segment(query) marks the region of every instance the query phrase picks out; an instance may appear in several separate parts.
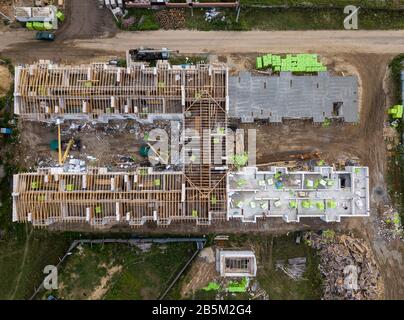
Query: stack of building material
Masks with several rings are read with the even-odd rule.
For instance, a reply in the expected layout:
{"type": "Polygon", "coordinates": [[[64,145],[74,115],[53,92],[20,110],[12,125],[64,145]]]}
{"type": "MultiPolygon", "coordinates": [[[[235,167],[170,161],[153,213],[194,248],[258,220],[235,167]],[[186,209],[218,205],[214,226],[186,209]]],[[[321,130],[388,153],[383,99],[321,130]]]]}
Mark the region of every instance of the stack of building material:
{"type": "Polygon", "coordinates": [[[49,30],[58,28],[58,19],[62,21],[64,18],[63,13],[57,10],[57,7],[51,5],[44,7],[15,7],[15,17],[18,22],[26,23],[26,27],[31,30],[49,30]]]}
{"type": "Polygon", "coordinates": [[[257,69],[262,69],[271,68],[275,72],[302,72],[306,73],[317,72],[324,72],[328,70],[322,63],[318,61],[318,56],[315,54],[303,54],[291,55],[289,54],[282,58],[280,55],[267,54],[262,56],[257,57],[256,61],[256,65],[257,69]]]}

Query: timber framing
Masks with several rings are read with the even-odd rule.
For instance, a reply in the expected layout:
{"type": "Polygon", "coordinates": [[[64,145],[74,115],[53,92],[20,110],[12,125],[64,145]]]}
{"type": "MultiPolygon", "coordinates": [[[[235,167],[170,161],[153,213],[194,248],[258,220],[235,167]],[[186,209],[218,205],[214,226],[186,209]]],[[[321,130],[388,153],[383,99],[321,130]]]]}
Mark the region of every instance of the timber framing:
{"type": "Polygon", "coordinates": [[[126,68],[97,63],[88,65],[75,66],[57,65],[45,60],[36,64],[16,66],[15,70],[14,113],[27,120],[44,121],[55,120],[59,118],[68,119],[85,119],[103,121],[111,119],[134,119],[152,122],[155,117],[168,119],[181,117],[187,97],[195,97],[203,91],[208,90],[213,99],[221,98],[227,89],[225,81],[227,69],[223,64],[212,65],[180,66],[172,66],[166,62],[159,62],[156,67],[150,67],[143,64],[133,64],[126,68]]]}
{"type": "MultiPolygon", "coordinates": [[[[216,221],[238,219],[246,223],[255,223],[259,219],[269,217],[283,218],[287,222],[299,222],[302,217],[317,217],[327,222],[340,222],[341,217],[366,217],[370,215],[369,174],[367,167],[347,167],[345,171],[334,171],[332,167],[315,167],[314,172],[288,172],[287,168],[274,167],[269,171],[260,171],[254,167],[247,167],[235,172],[229,172],[229,158],[234,150],[234,141],[228,135],[229,92],[228,69],[224,64],[187,66],[172,66],[165,62],[159,62],[155,68],[136,63],[127,68],[98,64],[79,66],[61,66],[43,61],[37,64],[16,67],[15,78],[15,114],[26,120],[53,122],[59,119],[90,119],[94,121],[107,121],[113,119],[134,119],[140,122],[151,122],[156,119],[179,120],[182,126],[180,144],[180,164],[175,171],[156,171],[152,168],[140,168],[130,172],[111,172],[104,168],[87,168],[82,172],[73,172],[66,167],[40,168],[35,172],[15,174],[13,178],[13,222],[29,222],[38,227],[46,227],[52,224],[75,223],[88,224],[96,228],[108,228],[117,224],[138,227],[150,221],[164,227],[174,222],[193,222],[199,225],[209,225],[216,221]]],[[[249,263],[245,258],[230,263],[230,269],[236,269],[249,263]]]]}
{"type": "Polygon", "coordinates": [[[54,223],[87,223],[95,227],[109,227],[115,224],[124,223],[138,227],[149,221],[154,221],[161,226],[168,225],[174,221],[193,221],[200,225],[210,225],[213,220],[225,220],[227,212],[227,164],[226,149],[228,94],[228,71],[226,65],[200,65],[185,67],[171,66],[167,63],[158,63],[156,67],[135,64],[127,68],[114,67],[101,64],[73,67],[42,62],[34,65],[16,67],[15,77],[15,113],[25,120],[52,121],[58,119],[76,119],[89,118],[93,120],[123,118],[152,121],[158,117],[181,116],[185,140],[190,140],[182,149],[183,171],[173,172],[168,171],[156,172],[151,168],[142,168],[134,172],[109,172],[104,168],[93,168],[81,173],[65,172],[63,168],[40,169],[35,173],[22,173],[14,176],[13,203],[13,221],[32,222],[34,226],[44,227],[54,223]]]}
{"type": "Polygon", "coordinates": [[[44,227],[57,222],[88,223],[95,227],[101,227],[110,226],[117,223],[124,222],[132,226],[139,226],[148,221],[156,221],[159,225],[169,221],[183,218],[184,197],[183,193],[184,175],[180,172],[155,172],[150,168],[140,168],[135,172],[125,173],[109,172],[104,168],[90,169],[84,173],[72,173],[64,172],[62,168],[39,169],[37,173],[25,173],[14,175],[13,188],[13,221],[26,222],[32,222],[34,226],[44,227]]]}

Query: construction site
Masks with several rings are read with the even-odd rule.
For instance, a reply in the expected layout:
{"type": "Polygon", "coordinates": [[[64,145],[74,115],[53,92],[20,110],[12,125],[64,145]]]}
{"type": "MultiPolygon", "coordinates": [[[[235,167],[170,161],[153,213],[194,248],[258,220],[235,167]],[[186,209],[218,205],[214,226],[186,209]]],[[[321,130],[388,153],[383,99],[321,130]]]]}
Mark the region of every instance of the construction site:
{"type": "MultiPolygon", "coordinates": [[[[255,91],[259,89],[238,80],[239,89],[229,89],[239,78],[229,75],[228,67],[224,63],[185,65],[172,65],[164,60],[158,60],[154,68],[147,63],[134,62],[128,53],[127,68],[101,63],[76,66],[58,65],[46,60],[32,65],[21,65],[15,67],[14,112],[22,120],[54,124],[58,126],[58,167],[39,167],[36,172],[15,174],[13,180],[13,222],[28,222],[41,227],[66,223],[86,223],[92,226],[106,228],[117,225],[141,226],[148,222],[154,222],[161,227],[175,222],[194,222],[201,226],[232,219],[257,223],[257,218],[280,217],[287,222],[299,222],[301,217],[318,217],[327,222],[341,221],[341,217],[369,217],[369,175],[367,167],[349,166],[342,172],[323,165],[311,167],[313,171],[289,172],[287,168],[272,166],[269,171],[260,171],[252,166],[255,157],[253,147],[255,136],[248,138],[249,157],[245,152],[244,135],[239,132],[234,136],[228,126],[228,118],[247,120],[245,113],[234,105],[249,96],[267,103],[265,115],[261,110],[261,116],[280,122],[285,118],[277,110],[286,110],[288,116],[297,119],[311,118],[315,122],[325,121],[315,113],[327,115],[334,104],[346,105],[338,107],[350,122],[357,119],[357,98],[343,97],[345,93],[356,95],[355,77],[347,78],[349,82],[339,81],[342,90],[328,83],[337,79],[326,72],[316,75],[294,76],[294,84],[280,90],[272,80],[283,80],[286,74],[267,76],[261,90],[274,90],[279,98],[276,105],[255,91]],[[89,122],[93,123],[124,122],[128,120],[134,121],[142,125],[153,125],[156,121],[171,122],[171,136],[158,134],[155,138],[155,147],[150,143],[142,147],[144,155],[153,160],[146,167],[133,161],[129,167],[111,169],[111,164],[96,168],[79,159],[67,158],[73,142],[68,142],[62,157],[61,122],[89,122]],[[315,81],[323,104],[317,102],[320,98],[308,101],[292,99],[292,95],[305,95],[315,81]],[[171,146],[169,151],[162,151],[161,143],[171,146]],[[280,97],[290,97],[291,101],[284,101],[280,97]],[[320,84],[320,78],[328,81],[320,84]],[[241,166],[236,162],[243,158],[241,166]]],[[[243,102],[253,108],[256,103],[243,102]]]]}
{"type": "MultiPolygon", "coordinates": [[[[390,65],[394,57],[404,51],[401,31],[253,31],[245,32],[170,30],[131,32],[135,30],[120,31],[110,11],[121,2],[105,2],[74,0],[55,6],[67,16],[64,21],[45,9],[35,9],[29,0],[16,2],[0,11],[20,20],[18,27],[0,26],[0,89],[4,99],[0,172],[3,176],[0,241],[16,230],[24,237],[19,246],[6,248],[3,241],[0,258],[1,275],[10,274],[13,280],[0,291],[0,296],[10,298],[28,298],[41,280],[43,264],[58,263],[64,253],[78,269],[70,269],[68,260],[64,285],[73,286],[76,273],[85,278],[90,273],[81,271],[96,261],[98,271],[106,265],[106,273],[98,283],[109,283],[100,292],[97,285],[84,292],[94,299],[101,299],[110,285],[106,298],[125,296],[126,281],[120,281],[120,294],[114,295],[112,276],[124,271],[139,275],[136,299],[158,298],[170,288],[172,277],[194,258],[167,296],[172,299],[178,288],[182,298],[309,299],[374,299],[402,297],[404,267],[401,224],[393,199],[403,197],[394,187],[401,176],[400,171],[390,171],[401,162],[397,148],[401,142],[402,103],[396,99],[395,79],[390,65]],[[110,264],[126,237],[159,237],[163,234],[168,237],[209,235],[208,245],[196,257],[189,247],[159,245],[132,247],[119,258],[118,265],[110,264]],[[137,269],[126,268],[126,258],[154,257],[151,270],[162,264],[158,277],[140,272],[147,269],[140,263],[137,269]],[[36,42],[30,29],[49,27],[49,17],[57,26],[55,42],[36,42]],[[359,265],[359,290],[347,291],[343,283],[349,275],[344,266],[359,265]],[[84,246],[85,262],[80,247],[70,252],[66,237],[77,240],[85,233],[91,243],[84,246]],[[117,242],[102,260],[96,260],[107,237],[117,242]],[[147,52],[146,59],[130,56],[136,51],[147,52]],[[39,14],[48,15],[44,21],[38,21],[39,14]],[[34,279],[24,281],[34,271],[34,279]],[[164,255],[166,267],[159,260],[164,255]]],[[[136,8],[153,6],[154,1],[122,1],[136,8]]],[[[78,283],[77,296],[66,290],[60,297],[85,298],[78,283]]],[[[140,13],[134,21],[147,24],[148,13],[140,13]]],[[[185,3],[164,2],[164,6],[177,5],[184,8],[185,3]]],[[[164,10],[156,10],[156,17],[163,16],[164,10]]]]}

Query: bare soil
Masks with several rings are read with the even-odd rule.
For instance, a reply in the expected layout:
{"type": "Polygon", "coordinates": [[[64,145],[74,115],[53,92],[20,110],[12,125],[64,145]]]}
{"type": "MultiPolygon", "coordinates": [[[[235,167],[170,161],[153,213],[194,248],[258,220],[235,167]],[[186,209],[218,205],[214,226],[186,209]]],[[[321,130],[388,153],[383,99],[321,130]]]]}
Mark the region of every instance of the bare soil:
{"type": "Polygon", "coordinates": [[[3,65],[0,65],[0,97],[5,96],[8,91],[11,85],[12,81],[12,79],[9,71],[7,67],[3,65]]]}
{"type": "MultiPolygon", "coordinates": [[[[66,122],[61,125],[61,138],[65,143],[71,139],[80,144],[81,148],[72,148],[69,154],[69,158],[73,158],[85,161],[90,166],[111,166],[120,167],[127,166],[128,162],[139,165],[145,164],[146,159],[141,156],[139,152],[140,147],[145,144],[144,137],[145,133],[156,127],[164,129],[169,133],[168,126],[170,122],[160,122],[159,126],[145,125],[140,125],[136,122],[132,121],[120,122],[122,121],[111,122],[107,125],[103,124],[94,124],[90,122],[66,122]]],[[[18,150],[18,155],[15,159],[22,168],[30,169],[39,166],[53,166],[58,164],[58,152],[51,150],[50,145],[51,141],[57,139],[57,126],[43,123],[28,121],[21,121],[18,123],[20,134],[21,147],[18,150]],[[35,150],[34,154],[31,150],[35,150]]]]}
{"type": "Polygon", "coordinates": [[[56,33],[56,37],[57,41],[63,41],[71,39],[85,39],[101,37],[111,37],[116,33],[118,29],[114,21],[115,21],[111,12],[105,8],[99,8],[99,4],[97,0],[70,0],[66,2],[65,14],[66,18],[60,29],[56,33]]]}
{"type": "Polygon", "coordinates": [[[107,268],[107,272],[106,276],[105,276],[100,279],[100,283],[94,290],[88,298],[90,300],[99,300],[103,298],[108,291],[109,289],[110,282],[114,275],[118,273],[122,270],[122,266],[113,266],[109,268],[105,265],[103,266],[107,268]]]}
{"type": "Polygon", "coordinates": [[[198,290],[205,286],[217,276],[215,265],[215,259],[214,252],[212,247],[207,247],[201,251],[196,260],[192,264],[191,268],[188,273],[192,278],[188,281],[183,281],[184,285],[181,289],[181,297],[189,297],[198,290]]]}

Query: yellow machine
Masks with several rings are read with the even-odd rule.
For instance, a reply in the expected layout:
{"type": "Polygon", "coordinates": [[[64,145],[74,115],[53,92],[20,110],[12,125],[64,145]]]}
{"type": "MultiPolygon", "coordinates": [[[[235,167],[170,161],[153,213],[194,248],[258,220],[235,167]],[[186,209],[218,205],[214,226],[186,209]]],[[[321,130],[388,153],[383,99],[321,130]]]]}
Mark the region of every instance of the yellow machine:
{"type": "Polygon", "coordinates": [[[65,162],[68,156],[70,150],[74,143],[74,139],[70,139],[63,155],[62,157],[62,150],[61,133],[60,124],[58,124],[58,153],[59,165],[63,165],[65,162]]]}

